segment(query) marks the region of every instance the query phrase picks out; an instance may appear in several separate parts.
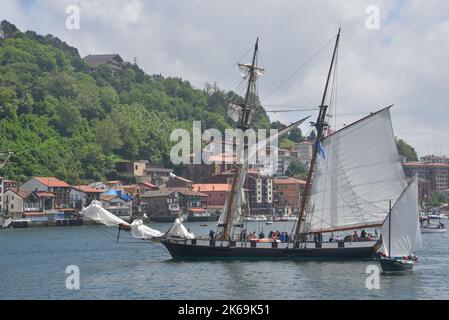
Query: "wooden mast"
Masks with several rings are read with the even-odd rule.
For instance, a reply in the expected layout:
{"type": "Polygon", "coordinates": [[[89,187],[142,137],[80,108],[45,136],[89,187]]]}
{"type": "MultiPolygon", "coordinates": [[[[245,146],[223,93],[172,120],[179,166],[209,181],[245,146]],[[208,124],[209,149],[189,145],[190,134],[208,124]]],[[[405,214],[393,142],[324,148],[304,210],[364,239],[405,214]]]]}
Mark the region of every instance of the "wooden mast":
{"type": "MultiPolygon", "coordinates": [[[[251,96],[255,94],[255,84],[256,78],[255,73],[255,69],[258,47],[258,37],[255,44],[251,67],[249,65],[249,77],[248,84],[245,96],[245,102],[242,108],[241,118],[239,120],[238,128],[245,132],[249,128],[251,116],[255,102],[255,97],[251,96]]],[[[228,240],[230,237],[231,224],[234,216],[235,204],[235,195],[242,190],[237,190],[237,186],[239,177],[244,167],[240,164],[236,164],[230,191],[228,194],[224,228],[222,233],[218,238],[222,240],[228,240]]],[[[245,147],[242,149],[245,154],[245,147]]],[[[244,154],[243,161],[246,161],[244,154]]]]}
{"type": "Polygon", "coordinates": [[[391,220],[392,222],[391,216],[391,212],[392,208],[391,203],[391,199],[389,202],[389,241],[388,256],[391,257],[391,220]]]}
{"type": "Polygon", "coordinates": [[[300,210],[295,230],[295,240],[298,241],[300,237],[301,227],[304,216],[305,210],[310,194],[311,184],[315,166],[317,158],[318,149],[323,135],[323,130],[325,126],[325,120],[327,108],[325,104],[327,93],[332,72],[337,51],[339,42],[341,28],[340,28],[337,35],[334,49],[324,91],[316,124],[315,125],[317,132],[316,138],[313,149],[312,158],[310,164],[303,197],[302,198],[300,210]]]}

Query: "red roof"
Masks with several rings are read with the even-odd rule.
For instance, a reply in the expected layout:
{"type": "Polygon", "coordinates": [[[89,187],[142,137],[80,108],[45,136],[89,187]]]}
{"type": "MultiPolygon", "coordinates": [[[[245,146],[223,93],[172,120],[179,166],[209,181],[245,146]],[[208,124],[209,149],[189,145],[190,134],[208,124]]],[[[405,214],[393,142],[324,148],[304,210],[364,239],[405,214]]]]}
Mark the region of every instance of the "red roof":
{"type": "Polygon", "coordinates": [[[45,185],[49,187],[70,187],[70,185],[63,181],[55,177],[34,177],[34,179],[45,185]]]}
{"type": "Polygon", "coordinates": [[[91,187],[87,185],[81,185],[72,187],[82,192],[87,193],[103,193],[103,190],[99,190],[91,187]]]}
{"type": "Polygon", "coordinates": [[[141,187],[149,189],[157,189],[157,186],[147,182],[141,182],[140,185],[141,187]]]}
{"type": "Polygon", "coordinates": [[[299,179],[291,177],[287,177],[289,178],[276,178],[273,180],[274,184],[278,185],[291,184],[306,184],[306,181],[299,179]]]}
{"type": "Polygon", "coordinates": [[[230,184],[215,184],[212,183],[208,184],[194,184],[193,187],[194,190],[200,192],[227,192],[230,190],[231,186],[230,184]]]}

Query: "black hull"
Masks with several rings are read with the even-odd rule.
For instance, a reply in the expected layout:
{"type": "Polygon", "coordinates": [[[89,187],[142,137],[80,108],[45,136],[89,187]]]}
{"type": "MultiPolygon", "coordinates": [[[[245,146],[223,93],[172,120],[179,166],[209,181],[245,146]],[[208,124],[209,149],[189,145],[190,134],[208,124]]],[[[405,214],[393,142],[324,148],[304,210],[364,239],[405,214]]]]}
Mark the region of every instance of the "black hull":
{"type": "Polygon", "coordinates": [[[214,221],[218,221],[219,216],[202,217],[198,217],[188,216],[187,219],[188,222],[199,222],[214,221]]]}
{"type": "Polygon", "coordinates": [[[151,222],[167,223],[171,222],[172,224],[175,220],[176,218],[175,216],[171,216],[163,217],[165,216],[160,216],[158,217],[151,217],[149,218],[151,222]]]}
{"type": "Polygon", "coordinates": [[[373,246],[369,247],[351,248],[315,248],[311,249],[307,248],[293,248],[291,245],[290,248],[263,248],[243,247],[237,246],[233,247],[227,246],[200,246],[162,240],[162,242],[174,259],[183,260],[208,260],[213,259],[217,260],[228,259],[239,260],[237,259],[282,260],[372,260],[374,253],[373,246]]]}
{"type": "Polygon", "coordinates": [[[404,262],[400,260],[386,259],[381,259],[380,262],[383,273],[389,274],[396,273],[403,273],[412,272],[413,270],[413,262],[404,262]]]}

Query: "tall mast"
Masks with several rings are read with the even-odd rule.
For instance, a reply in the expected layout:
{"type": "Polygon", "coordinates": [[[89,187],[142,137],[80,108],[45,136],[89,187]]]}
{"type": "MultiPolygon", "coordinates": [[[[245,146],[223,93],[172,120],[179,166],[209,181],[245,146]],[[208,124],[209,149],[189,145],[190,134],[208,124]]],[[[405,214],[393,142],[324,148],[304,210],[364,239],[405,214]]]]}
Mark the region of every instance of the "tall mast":
{"type": "MultiPolygon", "coordinates": [[[[255,106],[256,78],[256,61],[258,49],[258,37],[255,44],[254,52],[251,65],[247,65],[249,78],[246,92],[244,105],[242,105],[242,112],[237,127],[245,132],[249,128],[251,119],[251,114],[255,106]]],[[[241,193],[241,190],[237,190],[239,183],[239,176],[243,174],[242,170],[246,170],[244,165],[236,164],[230,191],[228,194],[226,211],[224,228],[222,234],[218,237],[222,240],[228,240],[230,236],[231,225],[233,220],[235,207],[236,196],[237,192],[241,193]]],[[[242,148],[243,152],[246,152],[247,147],[242,148]]],[[[243,161],[247,160],[244,154],[243,161]]]]}
{"type": "Polygon", "coordinates": [[[391,216],[391,212],[392,208],[391,203],[391,199],[389,202],[389,243],[388,254],[390,258],[391,256],[391,220],[392,222],[391,216]]]}
{"type": "Polygon", "coordinates": [[[301,229],[302,221],[304,217],[305,210],[310,194],[312,179],[316,162],[319,145],[323,135],[323,130],[326,125],[325,120],[327,108],[328,106],[324,105],[326,100],[329,84],[339,43],[340,35],[341,28],[340,28],[337,35],[334,49],[330,66],[328,73],[324,91],[321,103],[319,112],[315,126],[317,131],[316,138],[314,144],[313,150],[312,157],[310,164],[303,197],[302,198],[300,210],[295,230],[295,240],[299,240],[301,229]]]}

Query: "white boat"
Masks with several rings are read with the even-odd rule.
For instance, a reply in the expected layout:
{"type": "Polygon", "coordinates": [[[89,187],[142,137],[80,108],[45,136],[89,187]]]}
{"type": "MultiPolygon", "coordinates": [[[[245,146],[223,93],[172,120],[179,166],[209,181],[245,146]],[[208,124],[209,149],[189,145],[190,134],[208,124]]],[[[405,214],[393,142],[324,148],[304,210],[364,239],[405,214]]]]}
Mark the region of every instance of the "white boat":
{"type": "Polygon", "coordinates": [[[443,233],[447,231],[447,228],[441,223],[437,223],[423,222],[421,225],[421,233],[443,233]]]}
{"type": "Polygon", "coordinates": [[[383,246],[382,247],[382,257],[380,261],[381,266],[384,273],[396,273],[411,272],[413,269],[414,261],[417,259],[414,253],[422,249],[422,242],[420,228],[420,222],[418,208],[418,189],[417,176],[415,176],[412,181],[407,187],[391,209],[381,228],[383,246]]]}

